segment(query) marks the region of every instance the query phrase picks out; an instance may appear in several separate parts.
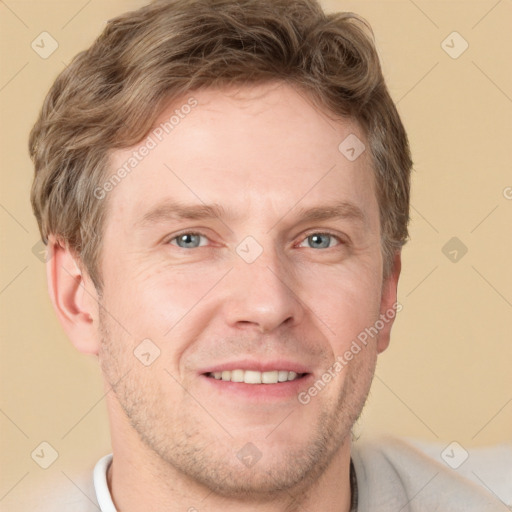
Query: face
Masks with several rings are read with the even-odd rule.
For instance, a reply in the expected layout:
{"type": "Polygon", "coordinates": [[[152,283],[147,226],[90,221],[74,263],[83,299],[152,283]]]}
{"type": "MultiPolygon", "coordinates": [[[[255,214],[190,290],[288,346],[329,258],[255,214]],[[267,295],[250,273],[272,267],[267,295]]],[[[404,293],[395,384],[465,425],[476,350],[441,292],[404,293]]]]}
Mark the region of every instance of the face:
{"type": "Polygon", "coordinates": [[[337,147],[349,135],[365,138],[355,122],[333,122],[288,85],[276,84],[227,91],[205,90],[194,92],[161,114],[158,125],[180,111],[167,135],[161,128],[136,147],[114,152],[111,161],[113,171],[122,167],[137,152],[137,164],[109,193],[101,266],[104,283],[102,300],[100,362],[107,382],[113,386],[110,408],[116,409],[116,430],[140,441],[139,453],[227,496],[270,493],[319,476],[339,452],[361,410],[369,389],[379,348],[379,335],[373,338],[340,369],[336,365],[360,334],[373,325],[394,300],[383,285],[378,206],[368,150],[354,160],[346,157],[337,147]]]}

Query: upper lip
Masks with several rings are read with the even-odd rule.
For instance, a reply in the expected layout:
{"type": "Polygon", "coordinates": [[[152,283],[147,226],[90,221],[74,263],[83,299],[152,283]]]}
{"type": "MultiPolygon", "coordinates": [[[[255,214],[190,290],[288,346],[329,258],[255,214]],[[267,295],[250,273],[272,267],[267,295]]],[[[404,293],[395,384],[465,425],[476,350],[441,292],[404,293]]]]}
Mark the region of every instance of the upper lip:
{"type": "Polygon", "coordinates": [[[199,371],[202,374],[217,372],[237,370],[238,369],[265,372],[279,370],[283,370],[292,371],[299,374],[302,373],[310,373],[310,368],[304,364],[294,361],[283,359],[279,359],[267,361],[251,359],[242,359],[216,364],[205,368],[199,371]]]}

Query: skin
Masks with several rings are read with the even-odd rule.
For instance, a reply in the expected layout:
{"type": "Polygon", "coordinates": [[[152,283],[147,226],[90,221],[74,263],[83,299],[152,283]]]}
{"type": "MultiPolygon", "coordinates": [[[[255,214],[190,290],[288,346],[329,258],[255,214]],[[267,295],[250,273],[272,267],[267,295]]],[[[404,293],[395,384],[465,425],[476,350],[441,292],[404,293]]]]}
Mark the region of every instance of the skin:
{"type": "MultiPolygon", "coordinates": [[[[166,120],[193,95],[199,104],[108,195],[109,208],[101,250],[102,295],[95,290],[88,275],[65,245],[51,239],[52,258],[48,262],[49,289],[58,317],[78,351],[97,355],[104,375],[114,458],[107,477],[114,502],[119,511],[220,511],[349,510],[350,430],[360,413],[369,390],[378,354],[388,346],[392,320],[305,406],[298,402],[297,393],[308,389],[348,349],[355,338],[395,304],[401,257],[397,251],[391,274],[384,280],[379,215],[369,151],[350,162],[337,148],[350,133],[366,143],[364,135],[355,121],[333,120],[288,84],[276,83],[226,90],[200,90],[172,104],[156,123],[166,120]],[[252,393],[247,384],[228,387],[203,375],[208,367],[248,359],[252,362],[289,361],[305,366],[308,376],[294,384],[293,392],[272,396],[268,388],[252,393]],[[177,202],[195,205],[218,203],[225,209],[226,216],[196,219],[159,218],[156,222],[140,223],[152,207],[177,202]],[[302,211],[342,201],[360,210],[361,218],[350,216],[305,220],[302,211]],[[160,352],[152,364],[146,367],[133,353],[143,339],[150,339],[160,352]],[[177,235],[198,232],[204,236],[187,238],[188,246],[179,248],[177,235]],[[239,453],[260,456],[250,467],[241,462],[239,453]],[[262,253],[250,264],[237,251],[238,246],[251,255],[262,253]]],[[[112,153],[111,170],[118,169],[139,146],[112,153]]]]}

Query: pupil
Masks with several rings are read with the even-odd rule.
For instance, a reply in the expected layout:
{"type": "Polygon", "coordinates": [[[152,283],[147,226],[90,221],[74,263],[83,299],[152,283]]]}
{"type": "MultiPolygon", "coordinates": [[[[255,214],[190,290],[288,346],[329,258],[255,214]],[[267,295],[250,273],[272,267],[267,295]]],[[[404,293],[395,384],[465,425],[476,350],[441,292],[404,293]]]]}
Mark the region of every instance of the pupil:
{"type": "Polygon", "coordinates": [[[195,247],[197,240],[197,236],[192,234],[185,234],[180,237],[180,241],[183,243],[181,244],[187,246],[194,245],[195,247]]]}
{"type": "Polygon", "coordinates": [[[311,238],[311,242],[317,247],[328,247],[329,243],[328,236],[324,235],[312,235],[311,238]]]}

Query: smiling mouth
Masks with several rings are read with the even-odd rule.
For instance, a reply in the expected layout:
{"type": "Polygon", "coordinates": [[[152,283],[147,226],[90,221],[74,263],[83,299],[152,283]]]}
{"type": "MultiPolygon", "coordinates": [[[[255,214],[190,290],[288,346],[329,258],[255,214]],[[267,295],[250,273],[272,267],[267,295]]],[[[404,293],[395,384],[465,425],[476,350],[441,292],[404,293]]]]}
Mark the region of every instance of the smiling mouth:
{"type": "Polygon", "coordinates": [[[207,377],[222,381],[229,382],[252,384],[276,384],[298,380],[305,377],[308,373],[297,373],[293,371],[283,370],[276,370],[263,372],[252,370],[234,369],[236,370],[230,370],[211,372],[205,374],[207,377]]]}

